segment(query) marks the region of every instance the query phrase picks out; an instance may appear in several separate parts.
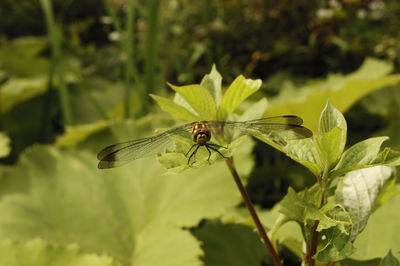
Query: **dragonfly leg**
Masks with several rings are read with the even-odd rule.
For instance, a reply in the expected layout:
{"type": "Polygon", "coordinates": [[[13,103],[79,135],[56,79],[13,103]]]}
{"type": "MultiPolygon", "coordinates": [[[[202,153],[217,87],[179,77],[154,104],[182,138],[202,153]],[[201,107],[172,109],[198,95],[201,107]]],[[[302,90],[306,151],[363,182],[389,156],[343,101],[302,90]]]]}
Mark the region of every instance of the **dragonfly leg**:
{"type": "Polygon", "coordinates": [[[205,146],[215,151],[221,155],[222,157],[226,159],[230,157],[227,157],[222,154],[222,153],[208,144],[205,146]]]}
{"type": "Polygon", "coordinates": [[[196,149],[192,152],[188,160],[187,164],[190,165],[191,165],[195,163],[196,161],[196,156],[195,156],[197,152],[198,148],[199,150],[200,145],[195,144],[197,145],[196,149]],[[193,156],[194,162],[193,160],[192,164],[190,164],[190,161],[193,156]]]}
{"type": "Polygon", "coordinates": [[[185,157],[188,155],[193,148],[194,147],[198,144],[196,143],[191,146],[191,147],[185,155],[185,157]]]}
{"type": "MultiPolygon", "coordinates": [[[[208,159],[206,160],[210,163],[208,164],[211,164],[209,160],[210,160],[211,152],[208,146],[209,145],[205,145],[206,148],[209,153],[208,159]]],[[[210,146],[210,148],[211,148],[211,147],[210,146]]]]}
{"type": "Polygon", "coordinates": [[[223,146],[213,143],[207,144],[210,146],[214,146],[223,148],[228,149],[228,147],[223,146]]]}

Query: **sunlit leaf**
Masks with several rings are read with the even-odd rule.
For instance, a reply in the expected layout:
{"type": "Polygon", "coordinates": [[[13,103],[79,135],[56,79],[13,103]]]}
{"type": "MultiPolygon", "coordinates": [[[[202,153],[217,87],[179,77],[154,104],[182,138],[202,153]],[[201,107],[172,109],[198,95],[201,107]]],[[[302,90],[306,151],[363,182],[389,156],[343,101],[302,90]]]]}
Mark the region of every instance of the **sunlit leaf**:
{"type": "Polygon", "coordinates": [[[210,73],[204,76],[200,84],[200,86],[201,86],[207,89],[213,97],[215,102],[217,106],[219,105],[221,101],[222,95],[221,89],[222,77],[218,71],[217,70],[215,65],[213,65],[210,73]]]}
{"type": "Polygon", "coordinates": [[[86,124],[82,125],[68,126],[66,128],[66,132],[62,135],[56,138],[56,146],[61,147],[72,147],[86,139],[89,136],[103,129],[110,124],[110,121],[101,120],[94,123],[86,124]]]}
{"type": "Polygon", "coordinates": [[[375,137],[377,138],[372,138],[359,142],[346,150],[343,154],[340,160],[336,166],[331,173],[331,177],[339,176],[345,173],[350,171],[367,167],[373,165],[374,160],[377,158],[380,148],[383,142],[389,138],[387,137],[375,137]]]}
{"type": "Polygon", "coordinates": [[[228,88],[224,95],[220,104],[218,108],[217,115],[217,120],[227,120],[228,116],[234,111],[236,107],[248,97],[259,89],[261,85],[261,80],[257,79],[258,80],[246,79],[242,76],[238,76],[232,83],[228,88]]]}
{"type": "Polygon", "coordinates": [[[155,95],[151,94],[150,96],[155,100],[160,107],[162,109],[167,112],[171,114],[175,117],[179,119],[190,121],[197,121],[201,120],[198,116],[192,113],[182,106],[169,99],[165,98],[155,95]]]}
{"type": "MultiPolygon", "coordinates": [[[[150,254],[163,254],[165,261],[172,261],[176,256],[181,262],[196,261],[200,255],[199,243],[190,239],[187,231],[178,228],[195,226],[201,219],[218,217],[227,208],[235,205],[241,200],[225,164],[218,164],[198,170],[191,170],[179,175],[162,175],[163,171],[154,158],[136,160],[124,167],[101,171],[96,168],[97,162],[93,153],[76,151],[62,151],[49,147],[37,147],[28,151],[21,159],[20,163],[3,178],[2,182],[6,183],[8,179],[21,180],[19,184],[29,191],[21,193],[19,187],[0,186],[1,189],[9,188],[0,201],[0,239],[24,240],[39,237],[51,242],[63,244],[76,243],[85,251],[100,254],[104,252],[119,262],[127,263],[137,257],[142,263],[136,265],[160,265],[152,263],[156,260],[150,254]],[[176,226],[175,233],[176,237],[168,241],[170,237],[168,232],[160,233],[161,228],[155,227],[153,235],[150,226],[170,224],[176,226]],[[158,239],[160,234],[165,236],[165,244],[155,245],[152,238],[158,239]],[[176,253],[183,244],[191,252],[176,253]],[[16,193],[11,193],[13,188],[16,193]]],[[[168,226],[164,229],[169,231],[168,226]]]]}
{"type": "Polygon", "coordinates": [[[354,244],[357,249],[355,253],[350,257],[359,260],[366,260],[376,258],[384,258],[390,249],[394,255],[400,253],[400,236],[397,232],[400,227],[400,214],[399,210],[400,202],[400,195],[392,198],[388,201],[371,215],[368,221],[368,223],[363,232],[358,235],[354,244]]]}
{"type": "Polygon", "coordinates": [[[33,265],[48,266],[114,266],[120,265],[115,262],[112,258],[102,254],[103,255],[90,254],[82,252],[76,244],[65,245],[59,245],[47,243],[46,241],[39,239],[33,239],[35,240],[23,241],[0,241],[0,266],[29,266],[33,265]]]}
{"type": "Polygon", "coordinates": [[[330,169],[339,159],[344,147],[343,142],[343,129],[336,127],[328,132],[324,133],[319,133],[315,134],[314,138],[314,142],[316,146],[318,154],[319,163],[323,169],[330,169]]]}
{"type": "Polygon", "coordinates": [[[348,212],[354,217],[352,235],[352,241],[365,227],[369,217],[372,212],[375,201],[386,181],[392,176],[393,172],[392,168],[385,166],[377,166],[375,167],[353,171],[346,174],[341,184],[336,191],[336,197],[338,202],[341,202],[348,212]]]}
{"type": "Polygon", "coordinates": [[[196,111],[198,115],[204,119],[202,120],[215,120],[216,114],[216,105],[213,97],[208,90],[199,85],[175,86],[171,84],[168,84],[171,88],[184,98],[189,105],[196,111]]]}
{"type": "Polygon", "coordinates": [[[313,82],[290,93],[283,93],[279,96],[270,100],[270,105],[265,115],[270,115],[295,114],[303,118],[307,127],[314,131],[318,128],[318,117],[322,110],[327,99],[329,99],[334,106],[343,113],[347,111],[352,105],[365,95],[373,91],[383,87],[397,84],[400,80],[400,75],[389,75],[393,68],[391,64],[387,62],[374,59],[366,59],[363,65],[354,73],[347,75],[330,75],[326,80],[313,82]]]}

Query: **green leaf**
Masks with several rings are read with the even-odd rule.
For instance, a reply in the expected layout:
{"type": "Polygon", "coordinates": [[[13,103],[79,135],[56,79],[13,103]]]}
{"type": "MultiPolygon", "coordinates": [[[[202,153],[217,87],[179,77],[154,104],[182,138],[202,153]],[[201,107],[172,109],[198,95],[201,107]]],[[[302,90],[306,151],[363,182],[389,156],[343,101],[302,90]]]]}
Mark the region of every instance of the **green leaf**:
{"type": "Polygon", "coordinates": [[[281,150],[295,161],[301,164],[307,168],[317,177],[322,171],[322,170],[318,162],[319,160],[319,156],[316,147],[313,142],[310,138],[306,139],[298,140],[294,141],[290,141],[288,145],[281,150]]]}
{"type": "Polygon", "coordinates": [[[342,156],[340,160],[334,169],[330,173],[332,177],[340,176],[344,174],[353,170],[364,168],[374,165],[379,152],[381,146],[384,141],[388,139],[388,137],[378,137],[374,138],[371,138],[360,142],[354,145],[345,151],[342,156]]]}
{"type": "MultiPolygon", "coordinates": [[[[1,181],[9,184],[8,179],[18,180],[22,188],[16,187],[13,194],[10,186],[0,186],[0,190],[8,188],[0,202],[0,239],[24,240],[39,237],[52,242],[62,244],[77,243],[83,250],[100,254],[105,252],[115,259],[123,263],[128,263],[137,258],[143,263],[134,265],[156,265],[151,254],[162,254],[164,261],[172,261],[175,257],[179,262],[198,261],[200,243],[191,240],[186,230],[178,228],[196,226],[203,218],[214,218],[220,216],[226,208],[232,207],[240,202],[240,196],[224,164],[218,164],[199,170],[191,170],[179,175],[162,176],[163,171],[153,158],[136,160],[126,166],[106,171],[96,170],[97,161],[93,153],[77,151],[62,151],[49,147],[36,147],[27,151],[22,157],[18,165],[12,168],[1,181]],[[190,252],[181,252],[182,242],[190,252]],[[155,239],[161,239],[159,245],[154,244],[155,239]],[[174,225],[177,229],[172,229],[166,225],[174,225]],[[153,227],[161,225],[163,229],[153,227]]],[[[127,135],[131,134],[129,130],[125,130],[127,135]]],[[[122,134],[124,130],[117,130],[122,134]]]]}
{"type": "Polygon", "coordinates": [[[319,132],[324,133],[326,133],[332,130],[333,128],[337,127],[343,130],[344,132],[343,131],[342,141],[344,141],[343,146],[344,147],[345,145],[347,129],[347,125],[344,117],[341,112],[334,107],[330,102],[329,100],[328,100],[326,105],[323,111],[322,111],[319,123],[319,132]]]}
{"type": "Polygon", "coordinates": [[[9,154],[11,150],[10,144],[11,140],[10,139],[5,133],[1,132],[0,133],[0,158],[7,157],[9,154]]]}
{"type": "Polygon", "coordinates": [[[224,95],[220,104],[218,108],[217,115],[217,120],[227,120],[228,116],[234,111],[236,107],[248,97],[255,92],[261,87],[261,80],[257,79],[258,80],[246,79],[241,75],[236,78],[228,88],[224,95]]]}
{"type": "Polygon", "coordinates": [[[244,121],[256,119],[260,119],[265,111],[268,105],[268,102],[266,98],[261,98],[259,101],[253,104],[247,108],[245,112],[241,115],[239,121],[244,121]]]}
{"type": "Polygon", "coordinates": [[[328,169],[332,168],[339,159],[344,147],[343,144],[343,129],[336,127],[328,132],[315,134],[314,137],[316,147],[318,154],[319,165],[324,169],[328,169]]]}
{"type": "Polygon", "coordinates": [[[106,120],[101,120],[96,122],[82,125],[66,126],[66,131],[64,134],[57,137],[55,145],[59,147],[72,147],[83,141],[89,136],[103,129],[112,123],[109,120],[105,121],[106,120]]]}
{"type": "Polygon", "coordinates": [[[390,249],[388,253],[384,258],[383,258],[380,264],[380,266],[400,266],[400,263],[398,259],[392,255],[392,253],[390,249]]]}
{"type": "Polygon", "coordinates": [[[354,245],[357,249],[355,253],[350,257],[359,260],[366,260],[376,258],[381,258],[386,256],[388,250],[392,250],[393,254],[398,254],[400,251],[400,236],[397,232],[400,227],[400,214],[399,210],[400,202],[400,195],[392,198],[388,201],[371,215],[367,225],[362,233],[358,235],[354,245]]]}
{"type": "Polygon", "coordinates": [[[355,219],[353,219],[353,228],[351,236],[352,241],[365,227],[369,217],[372,212],[374,203],[386,181],[392,176],[393,172],[392,168],[385,166],[377,166],[375,167],[353,171],[346,174],[341,183],[336,190],[335,195],[337,201],[342,203],[345,208],[355,219]]]}
{"type": "Polygon", "coordinates": [[[265,247],[262,243],[258,234],[250,227],[242,225],[232,224],[224,224],[208,221],[197,229],[193,231],[194,235],[203,243],[202,247],[205,253],[204,257],[202,259],[205,265],[212,266],[228,265],[233,266],[253,266],[261,265],[267,256],[268,256],[265,247]]]}
{"type": "Polygon", "coordinates": [[[208,90],[214,99],[215,102],[217,106],[220,104],[222,96],[221,89],[222,77],[218,71],[217,70],[215,64],[214,64],[210,73],[204,76],[200,84],[200,85],[208,90]]]}
{"type": "Polygon", "coordinates": [[[203,255],[204,253],[198,244],[198,242],[195,238],[189,231],[183,230],[177,227],[165,224],[153,225],[149,226],[137,236],[137,240],[134,252],[131,261],[131,265],[161,265],[165,266],[186,265],[203,265],[199,259],[199,256],[203,255]]]}
{"type": "Polygon", "coordinates": [[[367,58],[358,71],[348,75],[330,75],[327,79],[309,82],[304,86],[288,93],[283,92],[277,97],[270,99],[270,104],[268,109],[265,114],[270,116],[286,114],[295,114],[303,118],[305,122],[305,126],[315,132],[318,127],[317,123],[320,112],[324,108],[324,104],[328,98],[336,108],[344,113],[356,102],[364,96],[371,92],[379,89],[383,87],[397,84],[400,80],[400,75],[389,75],[393,68],[391,63],[375,59],[367,58]]]}
{"type": "Polygon", "coordinates": [[[168,83],[171,88],[184,98],[185,100],[203,120],[215,120],[216,116],[216,104],[212,96],[208,90],[199,85],[175,86],[168,83]]]}
{"type": "Polygon", "coordinates": [[[29,266],[33,265],[48,266],[68,266],[72,265],[77,266],[114,266],[119,265],[112,258],[105,255],[88,254],[81,251],[76,244],[65,245],[50,244],[43,240],[39,239],[35,239],[24,242],[22,241],[0,241],[0,266],[29,266]]]}
{"type": "Polygon", "coordinates": [[[181,119],[189,121],[197,121],[201,120],[200,117],[187,110],[186,108],[180,105],[169,99],[152,94],[149,95],[155,100],[162,110],[163,110],[171,114],[175,117],[179,119],[181,119]]]}
{"type": "Polygon", "coordinates": [[[349,239],[349,235],[344,234],[339,227],[336,226],[323,231],[320,233],[322,240],[318,242],[322,247],[313,258],[317,259],[317,260],[326,262],[342,260],[350,255],[354,252],[354,247],[349,239]]]}
{"type": "Polygon", "coordinates": [[[14,78],[10,79],[1,86],[0,87],[1,110],[0,110],[3,114],[8,112],[16,105],[20,103],[28,100],[32,98],[45,92],[47,85],[47,76],[45,75],[38,76],[29,78],[14,78]]]}

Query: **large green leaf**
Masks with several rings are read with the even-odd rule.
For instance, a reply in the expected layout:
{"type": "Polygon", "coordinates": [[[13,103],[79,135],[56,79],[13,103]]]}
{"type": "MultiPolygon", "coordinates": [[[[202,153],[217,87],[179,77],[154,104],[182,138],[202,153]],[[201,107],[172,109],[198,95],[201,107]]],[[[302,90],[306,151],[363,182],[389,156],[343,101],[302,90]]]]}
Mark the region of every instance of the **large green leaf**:
{"type": "Polygon", "coordinates": [[[358,235],[354,244],[356,248],[356,251],[351,257],[358,260],[366,260],[376,258],[381,258],[385,257],[389,250],[392,250],[393,254],[398,254],[400,251],[400,236],[397,231],[400,227],[400,214],[399,210],[400,202],[400,195],[392,198],[388,201],[371,215],[368,221],[368,223],[363,232],[358,235]]]}
{"type": "Polygon", "coordinates": [[[217,117],[218,120],[227,120],[228,116],[234,111],[236,107],[248,97],[255,92],[261,87],[261,80],[257,79],[257,80],[246,79],[242,76],[238,76],[232,83],[228,88],[224,95],[220,104],[218,108],[217,117]]]}
{"type": "Polygon", "coordinates": [[[393,172],[392,168],[385,166],[377,166],[369,168],[353,171],[346,174],[336,191],[336,198],[338,202],[342,202],[343,205],[353,218],[352,240],[354,240],[359,233],[365,228],[369,217],[372,212],[375,202],[386,181],[392,176],[393,172]]]}
{"type": "Polygon", "coordinates": [[[224,164],[218,164],[199,170],[191,170],[179,175],[161,175],[163,171],[153,158],[137,160],[126,166],[105,171],[96,170],[97,161],[92,153],[76,151],[63,151],[50,147],[35,147],[27,152],[21,159],[20,163],[15,167],[2,179],[2,183],[9,183],[8,179],[23,180],[18,183],[28,192],[18,193],[22,188],[11,186],[0,186],[7,190],[0,203],[0,239],[24,240],[39,237],[49,241],[64,244],[77,243],[86,251],[100,253],[104,252],[118,261],[127,263],[136,259],[142,263],[134,265],[159,265],[151,254],[159,254],[164,261],[195,262],[201,253],[198,242],[179,226],[191,227],[196,225],[201,219],[218,217],[226,208],[236,205],[240,201],[240,197],[224,164]],[[188,251],[181,252],[182,242],[188,251]],[[168,232],[175,232],[173,238],[168,232]],[[13,187],[16,192],[11,194],[13,187]],[[176,226],[171,228],[167,224],[176,226]]]}
{"type": "Polygon", "coordinates": [[[283,93],[279,96],[270,100],[270,105],[265,115],[269,116],[287,114],[296,114],[303,118],[307,127],[314,131],[318,128],[318,117],[324,107],[324,104],[328,98],[336,108],[342,112],[346,111],[356,102],[361,98],[368,93],[386,86],[397,84],[400,80],[400,75],[389,75],[393,68],[390,63],[374,59],[367,59],[357,72],[345,76],[341,75],[331,75],[326,80],[313,82],[295,91],[288,93],[283,93]]]}
{"type": "Polygon", "coordinates": [[[205,265],[210,266],[230,265],[231,266],[253,266],[261,265],[262,261],[268,256],[265,247],[261,241],[259,235],[250,227],[244,225],[234,224],[223,224],[216,222],[207,222],[199,228],[193,231],[194,235],[203,243],[202,247],[205,253],[202,259],[205,265]]]}
{"type": "Polygon", "coordinates": [[[114,266],[119,265],[111,258],[105,255],[88,254],[81,251],[76,244],[62,245],[50,244],[40,239],[36,239],[28,241],[0,241],[0,266],[29,266],[33,265],[48,266],[114,266]]]}

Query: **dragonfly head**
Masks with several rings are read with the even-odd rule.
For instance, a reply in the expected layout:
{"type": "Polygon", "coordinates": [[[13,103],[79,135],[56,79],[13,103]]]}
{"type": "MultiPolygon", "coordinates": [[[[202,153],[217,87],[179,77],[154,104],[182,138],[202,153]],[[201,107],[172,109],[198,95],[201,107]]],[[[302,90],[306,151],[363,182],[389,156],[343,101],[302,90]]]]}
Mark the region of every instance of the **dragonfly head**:
{"type": "Polygon", "coordinates": [[[197,122],[192,125],[192,131],[193,141],[197,143],[197,144],[201,146],[206,144],[211,138],[211,133],[208,127],[207,122],[203,121],[204,122],[197,122]]]}

